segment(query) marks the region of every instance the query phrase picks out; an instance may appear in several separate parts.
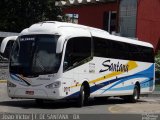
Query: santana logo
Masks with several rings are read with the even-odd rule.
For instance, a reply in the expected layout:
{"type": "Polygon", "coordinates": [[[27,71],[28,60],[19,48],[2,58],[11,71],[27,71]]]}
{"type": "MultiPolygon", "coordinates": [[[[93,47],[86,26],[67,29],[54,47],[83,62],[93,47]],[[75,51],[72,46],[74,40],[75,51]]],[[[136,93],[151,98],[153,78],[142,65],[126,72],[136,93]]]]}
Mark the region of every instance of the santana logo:
{"type": "Polygon", "coordinates": [[[111,71],[116,72],[128,72],[129,65],[127,64],[128,65],[122,64],[120,64],[118,60],[118,63],[111,63],[110,64],[111,60],[107,60],[102,63],[102,65],[107,68],[105,69],[101,69],[99,72],[111,71]]]}

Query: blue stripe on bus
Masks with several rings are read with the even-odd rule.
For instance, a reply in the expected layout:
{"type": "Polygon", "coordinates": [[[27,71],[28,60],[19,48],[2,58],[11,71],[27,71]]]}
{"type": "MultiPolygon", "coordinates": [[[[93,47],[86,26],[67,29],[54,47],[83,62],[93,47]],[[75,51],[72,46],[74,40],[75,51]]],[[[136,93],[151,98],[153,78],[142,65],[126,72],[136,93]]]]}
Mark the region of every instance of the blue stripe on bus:
{"type": "MultiPolygon", "coordinates": [[[[137,73],[133,75],[123,77],[119,78],[117,78],[107,81],[104,82],[93,86],[91,87],[90,88],[90,93],[92,93],[98,90],[102,90],[104,91],[100,94],[102,94],[109,90],[117,90],[114,87],[120,84],[125,81],[131,80],[137,78],[146,78],[143,82],[139,83],[142,85],[142,88],[147,87],[149,87],[153,85],[154,68],[154,64],[152,64],[149,68],[143,71],[137,73]],[[100,89],[110,84],[113,84],[111,83],[116,83],[114,84],[108,88],[106,89],[100,89]],[[144,83],[148,83],[146,82],[151,83],[147,86],[143,86],[144,83]]],[[[133,86],[131,85],[129,86],[127,86],[123,88],[119,88],[121,90],[129,90],[133,89],[134,85],[133,86]]],[[[67,97],[67,98],[70,97],[78,96],[79,95],[79,91],[77,92],[76,92],[67,97]]],[[[118,87],[117,89],[118,91],[118,87]]]]}
{"type": "Polygon", "coordinates": [[[155,64],[151,65],[152,66],[147,69],[143,71],[137,73],[133,75],[128,76],[120,78],[120,81],[117,82],[110,87],[105,90],[100,94],[102,94],[108,90],[109,90],[118,85],[122,83],[123,82],[137,78],[145,78],[145,77],[151,80],[153,80],[154,72],[153,74],[154,65],[155,64]]]}

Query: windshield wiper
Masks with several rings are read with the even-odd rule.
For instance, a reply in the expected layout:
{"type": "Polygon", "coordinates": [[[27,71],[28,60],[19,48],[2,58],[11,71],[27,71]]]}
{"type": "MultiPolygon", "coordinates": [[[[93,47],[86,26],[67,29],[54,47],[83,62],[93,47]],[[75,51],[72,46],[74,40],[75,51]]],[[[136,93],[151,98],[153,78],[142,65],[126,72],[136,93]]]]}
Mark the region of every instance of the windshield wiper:
{"type": "MultiPolygon", "coordinates": [[[[37,50],[38,52],[38,48],[37,46],[34,53],[36,53],[32,56],[35,56],[33,58],[32,67],[35,66],[33,64],[36,64],[37,61],[38,65],[38,66],[44,73],[45,69],[40,60],[37,53],[38,53],[37,50]]],[[[34,71],[35,71],[35,70],[34,69],[34,71]]]]}
{"type": "Polygon", "coordinates": [[[43,65],[41,63],[38,57],[36,57],[36,60],[39,65],[39,66],[44,73],[45,69],[43,65]]]}

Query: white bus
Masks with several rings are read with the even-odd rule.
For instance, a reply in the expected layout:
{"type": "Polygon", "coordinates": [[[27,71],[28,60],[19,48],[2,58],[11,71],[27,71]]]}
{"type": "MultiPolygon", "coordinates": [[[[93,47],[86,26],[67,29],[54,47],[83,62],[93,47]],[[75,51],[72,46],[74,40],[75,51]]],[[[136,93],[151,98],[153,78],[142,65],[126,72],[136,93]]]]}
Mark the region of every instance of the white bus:
{"type": "Polygon", "coordinates": [[[9,97],[14,98],[25,98],[36,99],[37,102],[42,102],[42,100],[48,100],[69,99],[76,98],[78,106],[83,106],[90,96],[91,97],[118,96],[131,101],[132,102],[136,102],[139,98],[140,94],[149,94],[154,90],[155,84],[155,70],[153,46],[148,43],[127,38],[112,35],[107,32],[102,30],[81,25],[51,21],[46,21],[35,24],[28,28],[22,31],[13,45],[10,57],[9,72],[10,75],[7,84],[9,97]]]}

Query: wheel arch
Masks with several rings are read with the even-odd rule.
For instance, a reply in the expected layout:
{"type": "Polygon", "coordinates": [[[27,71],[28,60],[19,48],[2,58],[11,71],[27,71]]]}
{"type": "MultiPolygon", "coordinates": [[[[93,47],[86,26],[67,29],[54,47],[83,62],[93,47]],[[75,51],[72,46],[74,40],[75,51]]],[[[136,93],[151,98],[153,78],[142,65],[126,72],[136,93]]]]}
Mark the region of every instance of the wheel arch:
{"type": "Polygon", "coordinates": [[[83,87],[84,85],[84,90],[86,91],[88,98],[90,95],[90,86],[88,82],[89,81],[84,81],[82,84],[83,87]]]}
{"type": "Polygon", "coordinates": [[[138,81],[134,84],[138,87],[139,91],[139,96],[141,92],[141,87],[139,81],[138,81]]]}

